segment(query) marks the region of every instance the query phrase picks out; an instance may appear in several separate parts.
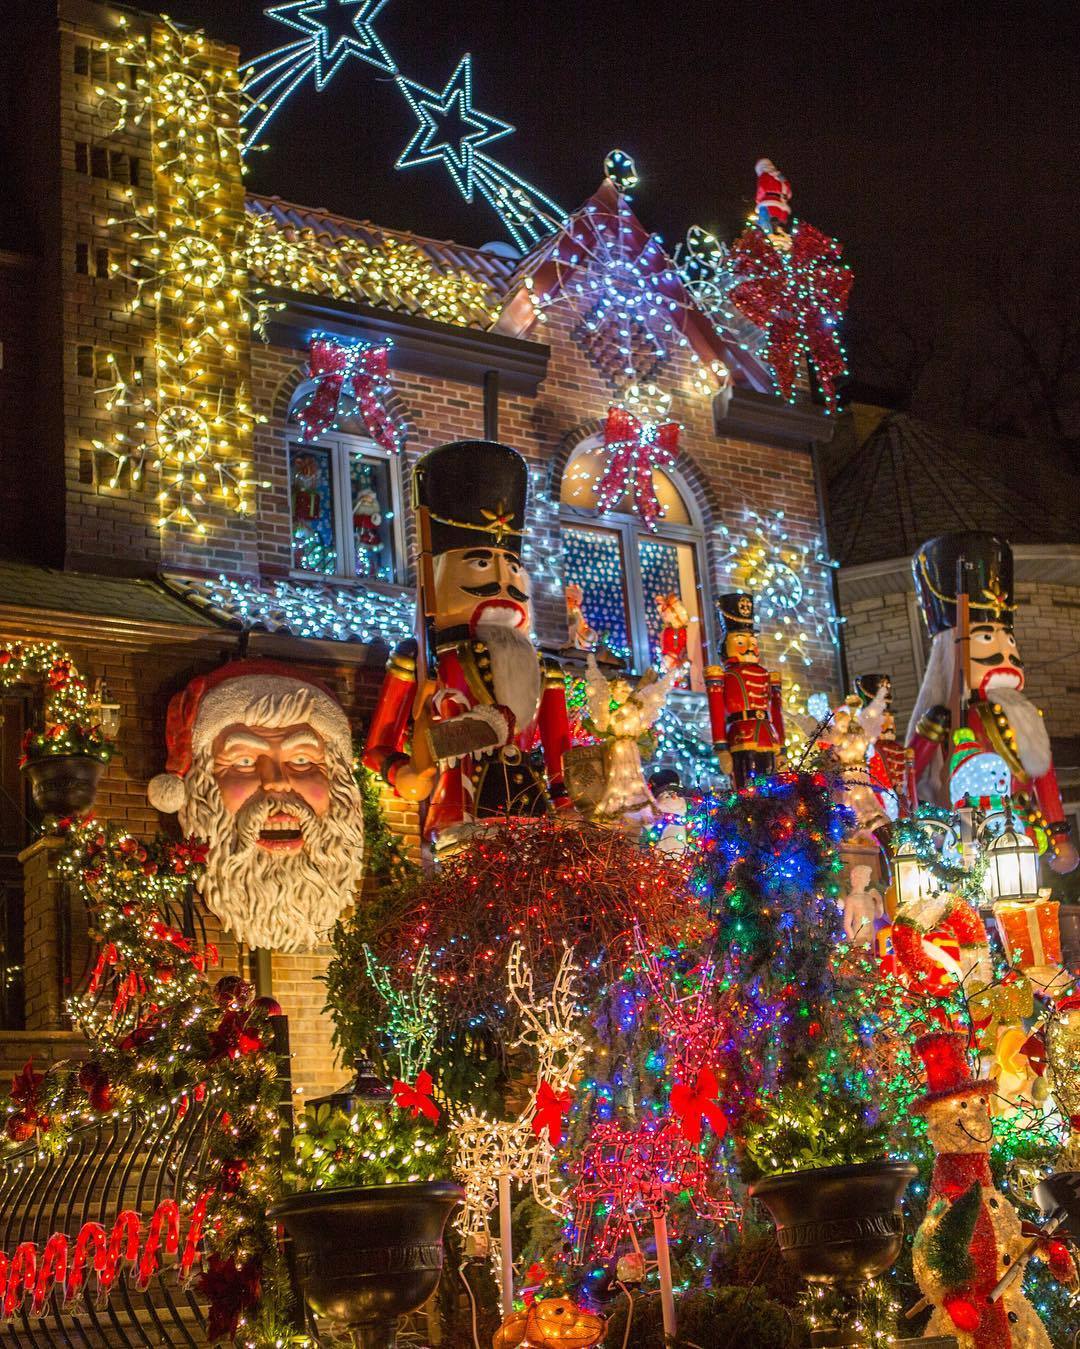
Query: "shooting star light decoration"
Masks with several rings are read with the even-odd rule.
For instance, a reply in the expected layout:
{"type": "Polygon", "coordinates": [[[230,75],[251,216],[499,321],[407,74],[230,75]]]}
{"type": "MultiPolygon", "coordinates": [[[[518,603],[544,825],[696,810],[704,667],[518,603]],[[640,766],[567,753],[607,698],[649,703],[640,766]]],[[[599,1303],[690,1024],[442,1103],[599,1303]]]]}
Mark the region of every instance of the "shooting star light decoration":
{"type": "Polygon", "coordinates": [[[434,90],[404,75],[374,26],[389,0],[292,0],[266,8],[265,16],[301,35],[245,63],[241,68],[251,105],[244,116],[244,154],[256,149],[261,137],[287,101],[310,79],[321,93],[352,58],[390,78],[416,121],[415,130],[395,164],[400,169],[440,162],[465,200],[471,203],[477,193],[491,206],[517,245],[525,251],[555,230],[568,214],[555,202],[484,151],[484,147],[513,133],[514,128],[503,120],[479,111],[473,103],[471,54],[465,54],[441,90],[434,90]]]}

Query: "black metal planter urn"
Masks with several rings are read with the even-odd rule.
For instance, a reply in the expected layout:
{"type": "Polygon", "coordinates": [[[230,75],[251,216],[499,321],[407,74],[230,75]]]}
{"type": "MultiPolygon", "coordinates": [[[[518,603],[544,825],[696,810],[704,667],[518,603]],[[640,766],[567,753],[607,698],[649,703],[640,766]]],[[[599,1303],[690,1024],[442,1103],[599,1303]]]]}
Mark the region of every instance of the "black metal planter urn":
{"type": "Polygon", "coordinates": [[[99,781],[104,770],[104,763],[99,759],[85,754],[55,754],[29,759],[22,766],[22,771],[29,781],[34,802],[44,815],[62,817],[85,814],[93,806],[99,781]]]}
{"type": "Polygon", "coordinates": [[[358,1349],[395,1349],[399,1318],[421,1307],[439,1283],[444,1257],[443,1233],[450,1214],[465,1195],[460,1186],[447,1181],[321,1190],[301,1193],[282,1199],[270,1209],[270,1217],[282,1222],[294,1246],[296,1276],[306,1303],[315,1314],[348,1328],[358,1349]]]}
{"type": "MultiPolygon", "coordinates": [[[[899,1202],[918,1169],[912,1163],[882,1160],[866,1163],[808,1170],[767,1177],[750,1186],[750,1195],[767,1206],[776,1224],[779,1248],[787,1264],[809,1283],[828,1285],[850,1292],[888,1269],[900,1254],[903,1240],[903,1217],[899,1202]]],[[[812,1342],[815,1346],[847,1346],[861,1343],[857,1332],[843,1324],[835,1324],[813,1331],[812,1342]]]]}

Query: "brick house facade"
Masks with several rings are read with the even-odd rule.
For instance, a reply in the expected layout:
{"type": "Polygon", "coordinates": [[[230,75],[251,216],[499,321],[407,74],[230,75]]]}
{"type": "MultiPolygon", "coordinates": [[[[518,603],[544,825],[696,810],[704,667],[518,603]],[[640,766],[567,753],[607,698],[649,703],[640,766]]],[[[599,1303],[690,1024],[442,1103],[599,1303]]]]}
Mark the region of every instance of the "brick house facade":
{"type": "MultiPolygon", "coordinates": [[[[0,640],[60,640],[90,679],[104,678],[121,709],[120,751],[109,765],[98,799],[98,812],[142,833],[170,827],[146,802],[145,783],[162,768],[164,711],[172,693],[240,650],[283,660],[332,684],[362,742],[390,644],[408,631],[414,578],[408,505],[412,465],[423,452],[448,440],[496,436],[519,449],[531,465],[529,549],[536,580],[536,637],[551,652],[565,643],[566,527],[604,532],[607,522],[567,498],[567,466],[595,446],[614,390],[583,343],[572,305],[551,304],[541,325],[525,309],[521,258],[424,239],[243,193],[237,158],[219,144],[212,240],[218,257],[271,305],[264,342],[237,317],[225,340],[207,340],[192,371],[175,357],[187,317],[204,322],[190,287],[171,294],[169,277],[145,283],[145,223],[153,207],[167,252],[206,226],[173,191],[148,119],[116,114],[133,62],[195,40],[152,17],[84,0],[60,0],[57,7],[24,4],[29,59],[4,79],[18,209],[9,208],[0,239],[2,386],[10,410],[1,427],[7,526],[1,544],[0,640]],[[317,576],[297,569],[294,471],[299,438],[294,411],[315,329],[376,342],[391,338],[391,413],[405,434],[401,456],[380,456],[363,433],[345,437],[333,484],[347,491],[354,463],[395,517],[373,578],[339,557],[317,576]],[[148,430],[170,405],[198,395],[233,419],[190,473],[207,471],[208,483],[171,490],[176,453],[148,430]],[[344,254],[369,260],[342,285],[327,279],[344,254]],[[197,521],[158,521],[198,495],[197,521]]],[[[782,515],[791,540],[816,548],[823,532],[818,446],[832,428],[805,395],[792,407],[774,397],[766,371],[688,307],[680,320],[729,372],[728,388],[704,392],[691,344],[675,344],[657,376],[682,427],[677,464],[666,486],[678,524],[666,554],[699,621],[703,658],[718,651],[714,599],[733,584],[726,529],[738,532],[746,511],[782,515]]],[[[326,950],[308,956],[273,957],[272,988],[289,1016],[297,1087],[316,1095],[340,1083],[316,977],[326,963],[326,950]]],[[[640,530],[620,516],[625,648],[638,669],[652,656],[652,602],[640,530]]],[[[28,1043],[47,1061],[66,1034],[49,1000],[0,1036],[7,1058],[23,1061],[28,1043]]],[[[805,691],[840,692],[839,659],[828,633],[810,632],[798,674],[805,691]]],[[[210,38],[192,49],[192,70],[227,102],[239,54],[210,38]]],[[[415,849],[420,834],[417,814],[386,795],[389,822],[415,849]]],[[[51,904],[45,867],[30,859],[36,878],[26,895],[28,922],[51,904]]],[[[691,728],[702,726],[703,699],[692,691],[674,695],[674,716],[691,728]]],[[[15,812],[3,840],[9,861],[33,840],[33,826],[15,812]]],[[[225,969],[247,969],[250,955],[217,932],[225,969]]],[[[8,700],[9,717],[33,715],[33,690],[8,700]]],[[[823,611],[833,603],[824,572],[809,582],[823,611]]],[[[349,531],[339,505],[328,528],[349,531]]],[[[12,762],[5,760],[9,790],[20,791],[12,762]]]]}

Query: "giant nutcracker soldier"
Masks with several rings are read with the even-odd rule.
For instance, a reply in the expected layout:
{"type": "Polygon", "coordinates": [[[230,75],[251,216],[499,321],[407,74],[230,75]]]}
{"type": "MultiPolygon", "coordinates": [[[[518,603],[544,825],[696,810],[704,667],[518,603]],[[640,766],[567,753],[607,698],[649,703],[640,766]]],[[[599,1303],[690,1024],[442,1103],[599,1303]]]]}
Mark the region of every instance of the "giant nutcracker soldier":
{"type": "Polygon", "coordinates": [[[921,546],[913,560],[915,586],[932,641],[930,657],[908,729],[907,743],[914,751],[916,777],[921,798],[945,806],[950,797],[945,777],[950,750],[950,731],[961,726],[969,728],[982,752],[1004,762],[1010,776],[1013,794],[1024,793],[1043,816],[1052,844],[1051,868],[1061,873],[1072,871],[1079,861],[1065,818],[1048,736],[1040,710],[1024,696],[1025,672],[1013,633],[1013,556],[1009,544],[991,533],[973,531],[945,534],[921,546]]]}
{"type": "Polygon", "coordinates": [[[772,774],[776,770],[778,756],[782,753],[785,739],[780,676],[769,672],[761,663],[758,638],[755,631],[753,598],[747,593],[733,593],[721,597],[720,610],[725,629],[723,666],[709,666],[705,672],[714,747],[722,770],[732,775],[736,788],[742,790],[753,777],[772,774]]]}
{"type": "Polygon", "coordinates": [[[568,804],[563,783],[563,756],[571,740],[563,679],[560,668],[542,658],[532,643],[531,583],[521,559],[527,492],[527,465],[513,448],[490,441],[461,441],[434,449],[416,464],[413,483],[420,554],[418,638],[404,642],[392,655],[370,729],[363,761],[407,801],[429,801],[425,830],[443,847],[467,833],[475,820],[498,816],[538,816],[568,804]]]}

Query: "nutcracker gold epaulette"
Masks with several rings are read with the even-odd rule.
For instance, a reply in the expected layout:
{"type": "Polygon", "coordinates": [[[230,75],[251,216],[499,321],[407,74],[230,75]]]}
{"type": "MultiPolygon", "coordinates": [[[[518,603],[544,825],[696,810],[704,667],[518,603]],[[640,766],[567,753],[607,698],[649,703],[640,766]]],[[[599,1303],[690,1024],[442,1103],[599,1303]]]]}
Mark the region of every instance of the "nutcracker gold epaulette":
{"type": "Polygon", "coordinates": [[[387,663],[387,673],[402,679],[415,680],[417,665],[418,644],[415,638],[409,638],[400,643],[390,656],[387,663]]]}
{"type": "Polygon", "coordinates": [[[951,726],[951,715],[949,709],[942,705],[934,705],[920,719],[916,727],[916,733],[925,739],[937,743],[945,742],[949,734],[951,726]]]}

